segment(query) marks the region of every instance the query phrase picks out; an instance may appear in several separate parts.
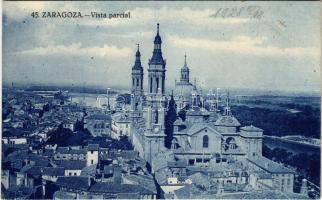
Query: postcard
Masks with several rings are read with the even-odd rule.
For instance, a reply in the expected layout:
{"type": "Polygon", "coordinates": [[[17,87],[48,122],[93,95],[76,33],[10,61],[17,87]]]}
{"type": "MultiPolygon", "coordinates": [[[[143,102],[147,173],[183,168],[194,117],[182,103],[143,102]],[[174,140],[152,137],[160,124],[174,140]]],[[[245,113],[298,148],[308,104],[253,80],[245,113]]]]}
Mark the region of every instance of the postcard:
{"type": "Polygon", "coordinates": [[[320,164],[321,102],[320,91],[321,69],[321,1],[250,1],[41,1],[3,1],[2,6],[2,86],[1,199],[240,199],[320,199],[320,164]]]}

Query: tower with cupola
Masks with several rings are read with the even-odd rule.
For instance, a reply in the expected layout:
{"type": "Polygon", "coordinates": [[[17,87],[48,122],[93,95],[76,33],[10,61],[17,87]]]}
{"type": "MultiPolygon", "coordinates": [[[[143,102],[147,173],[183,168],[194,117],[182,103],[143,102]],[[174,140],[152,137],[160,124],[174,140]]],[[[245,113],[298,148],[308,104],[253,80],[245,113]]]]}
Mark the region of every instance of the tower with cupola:
{"type": "Polygon", "coordinates": [[[144,92],[143,87],[143,77],[144,73],[143,72],[143,68],[141,64],[141,55],[139,47],[139,44],[137,44],[137,50],[135,56],[135,62],[132,68],[132,74],[131,72],[132,78],[131,97],[131,108],[133,116],[135,115],[142,116],[142,108],[144,92]]]}
{"type": "Polygon", "coordinates": [[[185,57],[184,65],[181,69],[181,73],[180,80],[182,82],[189,83],[189,69],[187,65],[186,58],[186,54],[185,57]]]}
{"type": "Polygon", "coordinates": [[[154,40],[154,48],[152,56],[149,60],[148,77],[148,91],[146,99],[147,108],[146,109],[146,124],[147,130],[145,134],[145,159],[151,163],[153,156],[165,148],[164,144],[165,134],[165,120],[166,106],[167,100],[165,96],[165,71],[166,61],[163,59],[161,47],[162,41],[160,35],[159,28],[159,24],[157,24],[157,33],[154,40]]]}

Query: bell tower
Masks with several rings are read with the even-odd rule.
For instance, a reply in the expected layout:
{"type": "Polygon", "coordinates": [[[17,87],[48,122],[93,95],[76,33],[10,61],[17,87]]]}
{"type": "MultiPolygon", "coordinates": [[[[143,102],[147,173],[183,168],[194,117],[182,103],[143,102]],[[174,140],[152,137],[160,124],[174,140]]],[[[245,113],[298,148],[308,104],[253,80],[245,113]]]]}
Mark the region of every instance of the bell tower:
{"type": "Polygon", "coordinates": [[[142,104],[144,92],[143,87],[143,68],[141,64],[141,54],[139,48],[139,44],[137,44],[137,49],[135,57],[135,62],[132,68],[132,78],[131,97],[131,105],[132,117],[135,117],[142,116],[142,104]]]}
{"type": "Polygon", "coordinates": [[[143,95],[143,68],[141,64],[141,55],[139,49],[139,44],[137,44],[137,51],[135,57],[135,62],[133,67],[132,68],[132,94],[139,95],[143,95]]]}
{"type": "Polygon", "coordinates": [[[152,160],[157,153],[165,149],[164,143],[165,137],[165,120],[166,106],[167,100],[165,96],[165,67],[166,63],[162,56],[161,45],[162,41],[159,32],[159,24],[157,24],[157,33],[154,40],[154,48],[152,57],[149,59],[148,78],[148,92],[146,101],[147,105],[147,109],[146,111],[147,117],[146,124],[147,130],[144,135],[144,139],[145,143],[144,148],[145,149],[144,158],[150,163],[152,163],[152,160]]]}
{"type": "Polygon", "coordinates": [[[154,48],[152,57],[149,59],[148,80],[148,93],[153,94],[159,93],[158,92],[158,88],[162,89],[161,90],[161,94],[164,95],[165,91],[165,75],[166,69],[165,71],[166,61],[163,59],[161,47],[162,42],[161,38],[159,34],[159,24],[157,24],[157,35],[155,36],[154,43],[154,48]]]}

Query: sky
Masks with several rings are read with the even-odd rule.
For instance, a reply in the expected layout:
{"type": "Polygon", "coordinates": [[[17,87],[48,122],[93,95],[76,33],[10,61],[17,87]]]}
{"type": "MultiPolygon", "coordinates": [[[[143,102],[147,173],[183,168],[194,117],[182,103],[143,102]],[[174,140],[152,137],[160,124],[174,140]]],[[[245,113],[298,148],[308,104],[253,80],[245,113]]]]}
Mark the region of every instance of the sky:
{"type": "Polygon", "coordinates": [[[3,1],[3,84],[16,83],[21,83],[113,87],[130,87],[131,81],[131,69],[135,61],[136,44],[140,43],[141,59],[145,76],[145,87],[147,87],[147,79],[148,60],[152,55],[154,37],[156,33],[156,24],[160,23],[163,56],[166,60],[166,87],[173,87],[175,80],[180,78],[180,69],[184,63],[184,55],[187,54],[187,62],[190,69],[190,80],[197,80],[197,86],[204,88],[237,88],[290,91],[320,91],[321,41],[321,17],[320,2],[175,2],[38,2],[17,2],[3,1]],[[80,11],[83,15],[92,12],[115,13],[131,12],[131,19],[99,19],[87,17],[81,19],[41,18],[32,18],[31,13],[45,11],[80,11]],[[216,12],[226,8],[230,11],[237,9],[243,9],[239,16],[219,15],[215,16],[216,12]],[[258,17],[252,16],[257,9],[263,13],[258,17]]]}

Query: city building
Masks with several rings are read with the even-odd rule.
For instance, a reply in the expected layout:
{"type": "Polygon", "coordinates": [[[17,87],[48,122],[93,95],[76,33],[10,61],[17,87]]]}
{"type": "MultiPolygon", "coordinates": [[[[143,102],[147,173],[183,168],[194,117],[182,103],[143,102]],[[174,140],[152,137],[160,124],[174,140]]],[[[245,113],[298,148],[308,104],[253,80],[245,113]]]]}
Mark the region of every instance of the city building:
{"type": "Polygon", "coordinates": [[[130,120],[131,118],[131,129],[130,136],[135,150],[139,152],[139,156],[146,160],[151,167],[151,172],[155,174],[158,182],[164,194],[173,198],[182,195],[186,198],[188,193],[194,191],[191,197],[209,198],[215,195],[222,195],[231,192],[248,192],[255,189],[268,189],[291,193],[293,192],[293,184],[294,175],[293,171],[263,157],[262,152],[262,146],[263,130],[252,125],[242,126],[231,112],[229,92],[227,93],[223,113],[218,112],[218,100],[214,103],[213,99],[204,96],[201,91],[197,89],[196,84],[190,84],[190,74],[185,55],[185,62],[181,72],[180,81],[175,83],[175,91],[171,96],[181,104],[177,109],[186,111],[184,118],[177,116],[172,126],[173,130],[170,149],[165,146],[165,117],[168,111],[168,101],[165,90],[166,63],[163,58],[161,47],[162,42],[158,23],[157,32],[154,41],[154,48],[152,57],[149,61],[147,94],[143,93],[143,69],[141,65],[139,47],[136,53],[135,65],[132,69],[132,91],[130,120]],[[207,195],[197,188],[209,186],[207,195]],[[209,178],[208,185],[202,185],[202,180],[206,180],[205,177],[209,178]],[[262,162],[267,163],[268,167],[263,166],[262,162]]]}
{"type": "Polygon", "coordinates": [[[111,118],[109,114],[106,114],[100,113],[98,114],[93,114],[85,117],[84,122],[84,128],[88,129],[89,131],[94,137],[99,136],[111,136],[111,118]]]}
{"type": "Polygon", "coordinates": [[[131,121],[130,117],[128,113],[120,112],[122,113],[116,113],[112,115],[112,138],[118,139],[123,136],[130,136],[130,127],[131,121]]]}

